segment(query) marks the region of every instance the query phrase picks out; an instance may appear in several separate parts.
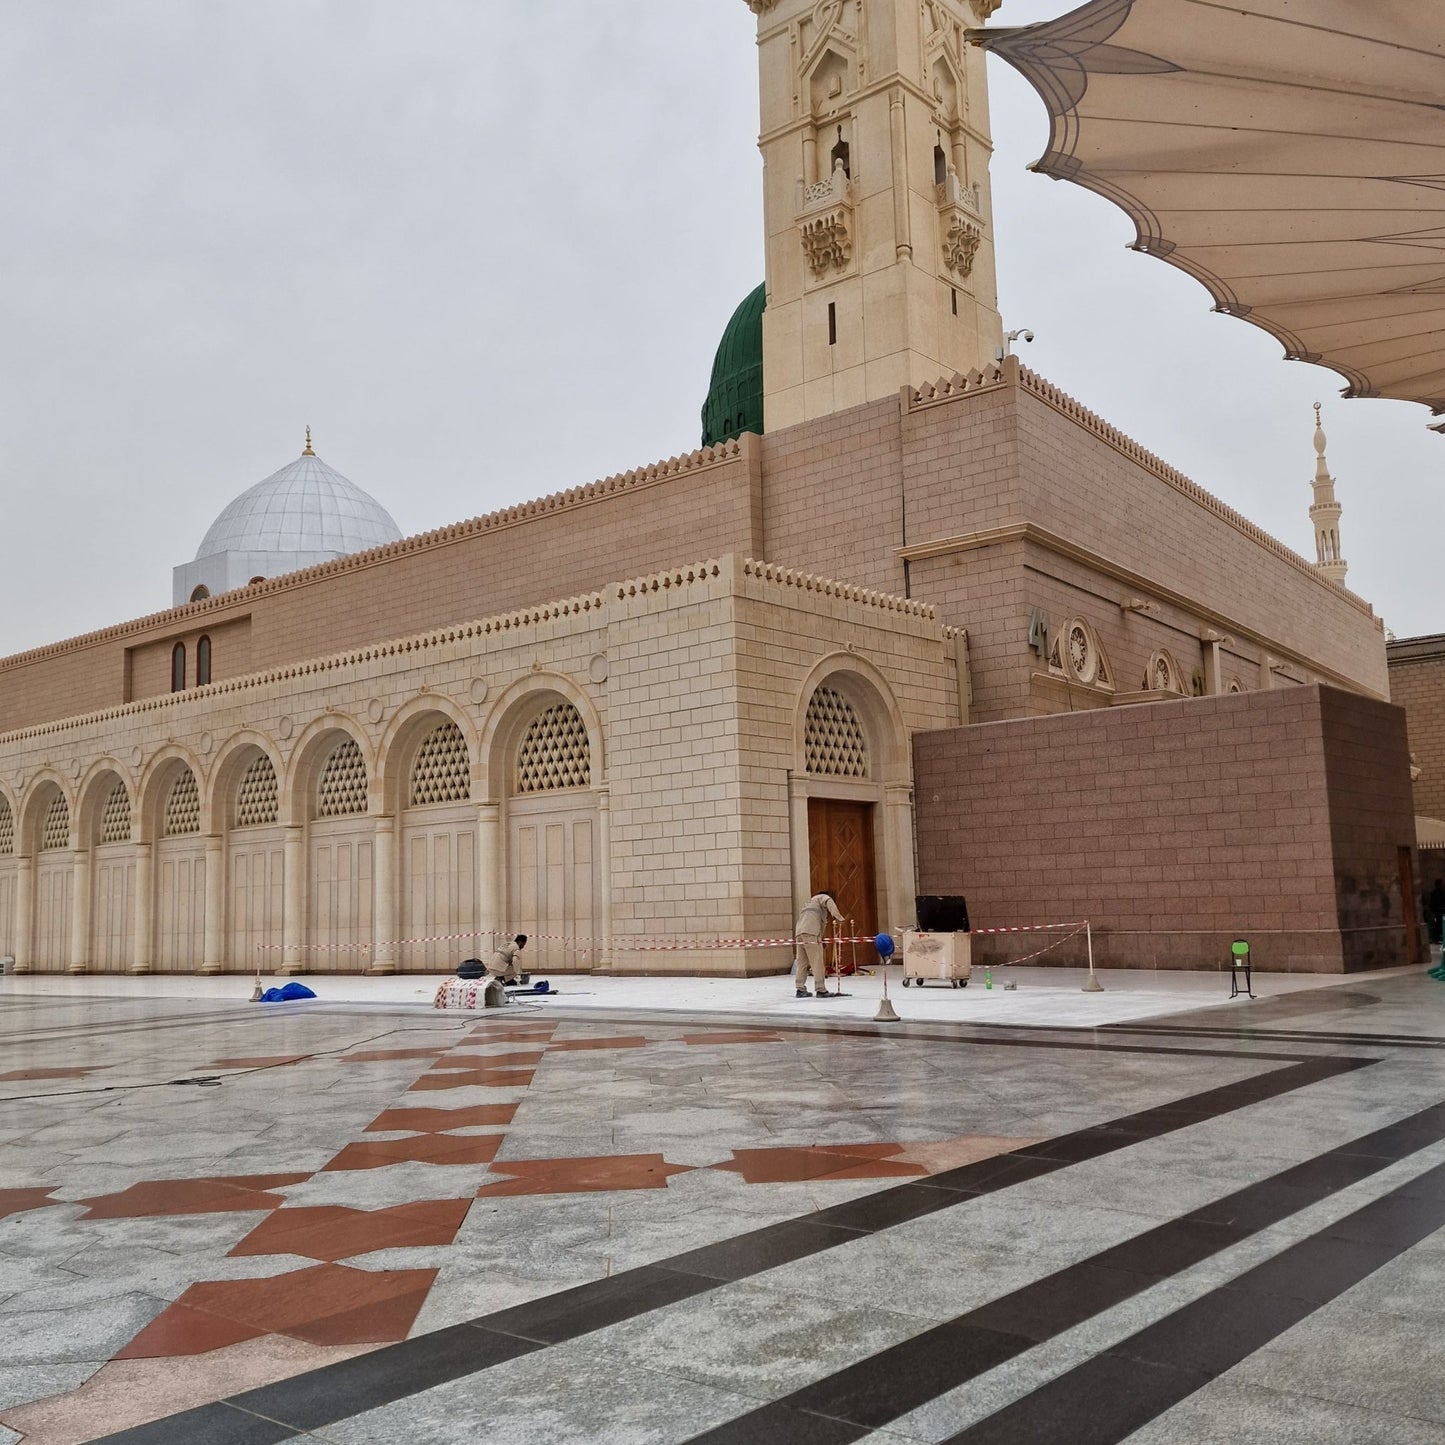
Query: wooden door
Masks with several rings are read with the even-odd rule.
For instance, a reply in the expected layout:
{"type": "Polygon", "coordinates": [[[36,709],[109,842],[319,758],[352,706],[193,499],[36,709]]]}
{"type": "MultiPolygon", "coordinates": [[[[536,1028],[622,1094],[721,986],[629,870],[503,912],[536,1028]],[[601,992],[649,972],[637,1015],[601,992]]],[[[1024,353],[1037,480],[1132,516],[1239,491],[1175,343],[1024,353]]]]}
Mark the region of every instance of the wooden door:
{"type": "MultiPolygon", "coordinates": [[[[872,804],[830,799],[808,799],[810,892],[830,892],[846,920],[852,920],[857,934],[872,936],[878,932],[876,869],[872,804]]],[[[876,954],[859,946],[858,963],[875,963],[876,954]]],[[[851,953],[845,946],[843,956],[846,965],[851,953]]]]}
{"type": "Polygon", "coordinates": [[[599,955],[600,922],[596,803],[590,796],[561,795],[516,801],[509,806],[508,873],[509,930],[530,936],[520,964],[529,970],[590,971],[599,955]]]}

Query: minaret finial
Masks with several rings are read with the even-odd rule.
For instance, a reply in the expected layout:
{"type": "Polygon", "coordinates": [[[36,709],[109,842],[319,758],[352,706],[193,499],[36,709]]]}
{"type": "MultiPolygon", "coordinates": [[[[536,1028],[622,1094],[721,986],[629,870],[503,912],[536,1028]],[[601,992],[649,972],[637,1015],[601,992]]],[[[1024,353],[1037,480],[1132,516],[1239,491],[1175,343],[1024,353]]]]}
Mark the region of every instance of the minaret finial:
{"type": "Polygon", "coordinates": [[[302,455],[305,456],[315,456],[312,444],[311,429],[307,424],[305,431],[305,444],[302,455]]]}
{"type": "Polygon", "coordinates": [[[1310,513],[1316,536],[1318,570],[1332,581],[1342,584],[1348,567],[1341,554],[1339,524],[1342,509],[1336,498],[1334,480],[1329,470],[1326,455],[1327,440],[1322,424],[1321,403],[1314,403],[1315,418],[1314,447],[1317,456],[1315,477],[1313,483],[1314,501],[1310,513]]]}

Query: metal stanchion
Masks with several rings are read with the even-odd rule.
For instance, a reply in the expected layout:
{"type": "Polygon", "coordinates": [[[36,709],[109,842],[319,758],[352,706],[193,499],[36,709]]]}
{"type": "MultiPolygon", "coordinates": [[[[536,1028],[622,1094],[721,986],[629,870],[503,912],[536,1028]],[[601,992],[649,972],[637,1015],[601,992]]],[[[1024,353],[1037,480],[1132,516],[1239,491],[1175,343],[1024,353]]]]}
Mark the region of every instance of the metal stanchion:
{"type": "Polygon", "coordinates": [[[1095,968],[1092,946],[1091,925],[1086,921],[1085,925],[1088,962],[1088,976],[1082,990],[1091,993],[1104,991],[1102,984],[1099,982],[1095,968]]]}

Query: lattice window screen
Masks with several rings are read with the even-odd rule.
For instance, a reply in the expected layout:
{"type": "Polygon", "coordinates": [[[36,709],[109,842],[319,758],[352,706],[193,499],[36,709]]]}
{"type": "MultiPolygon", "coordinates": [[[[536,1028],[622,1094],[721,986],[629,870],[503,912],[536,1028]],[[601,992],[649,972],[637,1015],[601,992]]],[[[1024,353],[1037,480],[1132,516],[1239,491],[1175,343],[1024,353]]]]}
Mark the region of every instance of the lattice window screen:
{"type": "Polygon", "coordinates": [[[239,828],[276,824],[279,810],[278,783],[273,764],[268,755],[261,753],[249,764],[242,775],[237,792],[235,826],[239,828]]]}
{"type": "Polygon", "coordinates": [[[530,724],[519,748],[517,770],[517,793],[537,793],[590,785],[590,747],[585,724],[577,709],[568,702],[559,702],[545,711],[530,724]]]}
{"type": "Polygon", "coordinates": [[[470,762],[464,737],[456,723],[447,720],[434,729],[422,743],[412,769],[410,793],[410,806],[466,801],[470,794],[470,762]]]}
{"type": "Polygon", "coordinates": [[[14,817],[8,800],[0,797],[0,856],[9,856],[13,854],[14,848],[14,817]]]}
{"type": "Polygon", "coordinates": [[[805,759],[807,772],[812,775],[867,779],[869,775],[867,743],[860,721],[848,700],[831,688],[819,686],[810,700],[805,719],[805,759]]]}
{"type": "Polygon", "coordinates": [[[99,843],[105,844],[129,842],[131,834],[131,803],[127,787],[123,781],[117,781],[107,797],[100,820],[99,843]]]}
{"type": "Polygon", "coordinates": [[[323,770],[318,789],[317,818],[326,818],[364,814],[367,810],[367,774],[365,762],[358,744],[353,739],[347,739],[331,753],[323,770]]]}
{"type": "Polygon", "coordinates": [[[63,795],[58,792],[54,795],[43,820],[40,847],[42,851],[68,848],[69,844],[70,822],[68,805],[63,795]]]}
{"type": "Polygon", "coordinates": [[[173,837],[194,835],[200,832],[200,802],[197,782],[194,774],[186,768],[175,780],[168,795],[163,820],[162,837],[173,837]]]}

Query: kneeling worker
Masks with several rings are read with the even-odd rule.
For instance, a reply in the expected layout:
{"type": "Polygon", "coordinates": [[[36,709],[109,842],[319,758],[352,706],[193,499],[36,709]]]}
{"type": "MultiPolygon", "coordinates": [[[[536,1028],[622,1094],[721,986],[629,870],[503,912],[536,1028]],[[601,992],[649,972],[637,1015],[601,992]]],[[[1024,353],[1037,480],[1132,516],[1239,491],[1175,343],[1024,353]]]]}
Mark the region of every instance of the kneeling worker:
{"type": "Polygon", "coordinates": [[[841,923],[843,919],[832,897],[825,891],[811,897],[797,920],[795,934],[800,954],[796,962],[796,996],[800,998],[808,997],[807,980],[810,969],[814,979],[814,995],[820,998],[836,996],[836,992],[830,993],[826,987],[826,957],[823,941],[827,915],[841,923]]]}
{"type": "Polygon", "coordinates": [[[492,956],[487,966],[488,975],[507,984],[521,984],[523,977],[517,963],[518,955],[527,943],[527,935],[519,934],[500,945],[492,956]]]}

